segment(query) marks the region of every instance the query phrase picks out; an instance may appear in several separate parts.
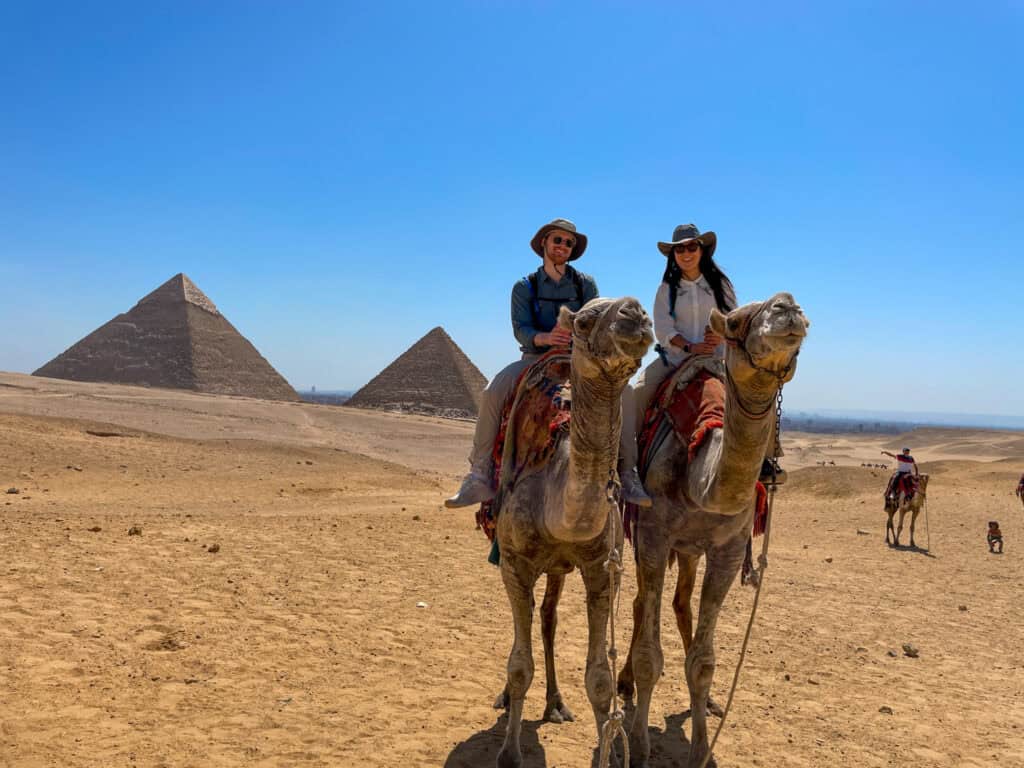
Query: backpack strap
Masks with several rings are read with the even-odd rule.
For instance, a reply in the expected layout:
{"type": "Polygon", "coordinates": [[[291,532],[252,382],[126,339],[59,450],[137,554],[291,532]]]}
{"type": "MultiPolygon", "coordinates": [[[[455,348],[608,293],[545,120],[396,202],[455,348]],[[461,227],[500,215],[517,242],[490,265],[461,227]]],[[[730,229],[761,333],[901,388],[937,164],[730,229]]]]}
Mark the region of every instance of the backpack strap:
{"type": "MultiPolygon", "coordinates": [[[[534,327],[538,327],[540,310],[540,303],[537,272],[532,272],[525,278],[530,292],[530,303],[532,319],[534,327]]],[[[584,292],[584,283],[582,275],[570,265],[567,265],[567,272],[574,285],[576,303],[582,307],[584,292]]],[[[571,300],[559,299],[545,299],[545,301],[552,301],[564,304],[571,300]]]]}

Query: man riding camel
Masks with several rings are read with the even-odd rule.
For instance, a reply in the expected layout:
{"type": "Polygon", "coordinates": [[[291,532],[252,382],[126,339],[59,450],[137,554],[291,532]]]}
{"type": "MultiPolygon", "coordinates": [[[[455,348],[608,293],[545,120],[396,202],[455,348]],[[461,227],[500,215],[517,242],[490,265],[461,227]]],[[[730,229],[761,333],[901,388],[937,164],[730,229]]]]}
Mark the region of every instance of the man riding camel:
{"type": "Polygon", "coordinates": [[[907,499],[911,498],[916,490],[917,484],[917,478],[920,474],[916,462],[912,456],[909,447],[904,447],[900,456],[884,450],[880,452],[897,460],[896,470],[890,479],[886,489],[885,496],[887,502],[898,503],[901,490],[907,499]]]}
{"type": "Polygon", "coordinates": [[[573,311],[579,311],[585,303],[598,296],[598,289],[594,278],[573,268],[569,263],[581,257],[587,246],[587,236],[578,232],[573,222],[565,219],[555,219],[540,228],[530,241],[531,249],[544,260],[537,271],[514,283],[511,295],[511,312],[512,330],[522,352],[521,359],[508,365],[495,376],[484,390],[469,460],[471,467],[458,492],[444,502],[446,507],[453,508],[469,506],[492,500],[494,496],[492,451],[500,426],[504,404],[521,373],[550,349],[560,347],[568,348],[571,338],[571,332],[556,325],[560,308],[566,306],[573,311]]]}

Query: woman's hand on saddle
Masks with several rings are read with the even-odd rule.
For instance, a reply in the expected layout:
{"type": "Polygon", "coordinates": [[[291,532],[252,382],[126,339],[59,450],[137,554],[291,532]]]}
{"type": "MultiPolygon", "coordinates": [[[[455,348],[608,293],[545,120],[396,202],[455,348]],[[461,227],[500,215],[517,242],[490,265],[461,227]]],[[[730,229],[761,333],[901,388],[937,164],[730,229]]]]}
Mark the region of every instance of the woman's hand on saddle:
{"type": "Polygon", "coordinates": [[[710,344],[714,349],[724,342],[724,338],[714,333],[710,326],[706,326],[703,342],[705,344],[710,344]]]}

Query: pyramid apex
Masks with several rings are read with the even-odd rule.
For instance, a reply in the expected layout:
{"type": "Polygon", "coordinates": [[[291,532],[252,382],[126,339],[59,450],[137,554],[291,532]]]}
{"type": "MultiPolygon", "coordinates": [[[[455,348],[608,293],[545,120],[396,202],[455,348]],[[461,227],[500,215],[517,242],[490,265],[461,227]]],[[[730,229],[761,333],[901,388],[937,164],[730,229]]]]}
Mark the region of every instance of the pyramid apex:
{"type": "Polygon", "coordinates": [[[221,315],[216,306],[184,272],[179,272],[138,302],[138,305],[153,302],[186,302],[215,315],[221,315]]]}

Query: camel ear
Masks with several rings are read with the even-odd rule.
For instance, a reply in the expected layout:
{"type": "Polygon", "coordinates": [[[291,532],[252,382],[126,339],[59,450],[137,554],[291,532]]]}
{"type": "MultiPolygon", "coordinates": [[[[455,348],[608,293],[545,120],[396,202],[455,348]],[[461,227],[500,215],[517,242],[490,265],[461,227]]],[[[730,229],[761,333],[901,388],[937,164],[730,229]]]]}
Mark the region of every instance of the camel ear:
{"type": "Polygon", "coordinates": [[[715,334],[724,338],[726,335],[726,316],[716,308],[712,308],[709,321],[709,325],[715,334]]]}
{"type": "Polygon", "coordinates": [[[571,332],[573,329],[573,322],[576,314],[566,306],[562,305],[560,309],[557,321],[557,325],[571,332]]]}

